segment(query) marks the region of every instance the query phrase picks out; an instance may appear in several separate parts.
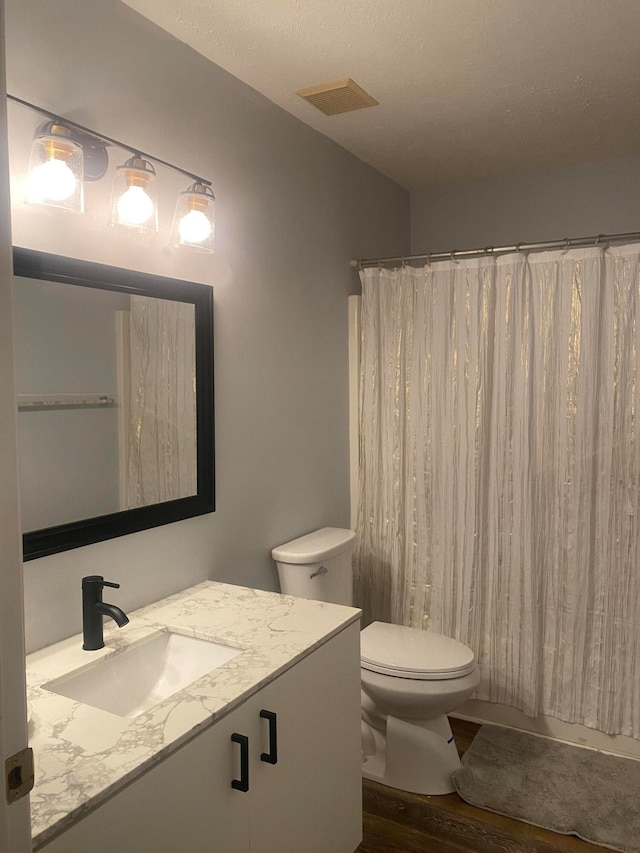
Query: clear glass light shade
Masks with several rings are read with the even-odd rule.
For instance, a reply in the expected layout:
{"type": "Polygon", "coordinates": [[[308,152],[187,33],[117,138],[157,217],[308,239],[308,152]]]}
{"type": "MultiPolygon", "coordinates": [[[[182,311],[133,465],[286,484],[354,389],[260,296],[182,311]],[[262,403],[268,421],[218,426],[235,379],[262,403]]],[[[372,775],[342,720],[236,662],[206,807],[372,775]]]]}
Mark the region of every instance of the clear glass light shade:
{"type": "Polygon", "coordinates": [[[170,241],[171,245],[189,248],[196,251],[205,252],[214,252],[215,214],[215,199],[211,188],[204,184],[197,182],[179,195],[173,220],[170,241]]]}
{"type": "Polygon", "coordinates": [[[48,132],[36,137],[33,142],[28,176],[27,199],[29,203],[58,207],[73,212],[83,212],[83,148],[71,139],[68,128],[52,123],[48,128],[48,132]]]}
{"type": "Polygon", "coordinates": [[[152,164],[140,157],[133,156],[123,165],[117,168],[114,178],[109,225],[120,225],[140,231],[158,232],[158,218],[155,179],[155,171],[152,164]]]}

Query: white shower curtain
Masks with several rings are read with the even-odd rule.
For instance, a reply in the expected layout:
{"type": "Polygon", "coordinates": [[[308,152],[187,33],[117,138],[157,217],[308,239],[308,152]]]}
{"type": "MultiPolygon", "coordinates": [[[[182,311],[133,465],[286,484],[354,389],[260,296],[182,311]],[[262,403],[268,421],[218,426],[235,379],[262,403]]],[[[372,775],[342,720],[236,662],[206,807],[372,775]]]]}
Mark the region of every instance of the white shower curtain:
{"type": "Polygon", "coordinates": [[[379,619],[441,631],[469,645],[475,651],[483,679],[476,697],[513,706],[532,716],[542,713],[605,731],[640,737],[640,388],[640,245],[434,263],[422,269],[363,269],[358,537],[355,556],[356,599],[367,620],[379,619]]]}
{"type": "Polygon", "coordinates": [[[188,303],[131,295],[126,330],[126,382],[128,393],[123,440],[125,458],[123,467],[122,500],[124,508],[135,508],[191,496],[197,493],[196,433],[195,320],[194,306],[188,303]]]}

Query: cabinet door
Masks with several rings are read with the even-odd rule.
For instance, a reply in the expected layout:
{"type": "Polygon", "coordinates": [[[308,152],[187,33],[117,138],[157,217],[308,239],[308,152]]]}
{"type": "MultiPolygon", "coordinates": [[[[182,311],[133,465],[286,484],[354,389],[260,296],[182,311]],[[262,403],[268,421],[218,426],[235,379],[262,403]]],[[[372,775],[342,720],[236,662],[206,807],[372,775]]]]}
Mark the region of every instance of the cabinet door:
{"type": "Polygon", "coordinates": [[[200,853],[248,853],[250,847],[249,824],[249,794],[232,788],[231,781],[240,778],[240,746],[230,740],[233,733],[245,734],[247,718],[246,706],[242,706],[180,748],[44,847],[44,853],[125,853],[193,851],[200,853]]]}
{"type": "Polygon", "coordinates": [[[251,702],[255,709],[258,730],[252,750],[251,809],[251,853],[280,853],[298,851],[309,853],[353,853],[362,839],[362,789],[361,774],[359,626],[355,623],[320,647],[261,691],[251,702]],[[277,730],[277,764],[260,761],[260,753],[269,753],[269,727],[274,722],[258,717],[260,710],[274,713],[277,730]]]}

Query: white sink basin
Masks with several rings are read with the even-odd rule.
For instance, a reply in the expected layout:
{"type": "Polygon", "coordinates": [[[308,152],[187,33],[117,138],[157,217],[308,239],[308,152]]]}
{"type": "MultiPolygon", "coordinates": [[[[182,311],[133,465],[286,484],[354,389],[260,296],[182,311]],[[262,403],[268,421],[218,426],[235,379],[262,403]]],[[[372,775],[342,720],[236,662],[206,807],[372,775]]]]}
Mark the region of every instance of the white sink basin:
{"type": "Polygon", "coordinates": [[[168,631],[161,631],[133,645],[122,652],[89,664],[44,685],[47,690],[122,717],[135,717],[240,654],[241,649],[168,631]]]}

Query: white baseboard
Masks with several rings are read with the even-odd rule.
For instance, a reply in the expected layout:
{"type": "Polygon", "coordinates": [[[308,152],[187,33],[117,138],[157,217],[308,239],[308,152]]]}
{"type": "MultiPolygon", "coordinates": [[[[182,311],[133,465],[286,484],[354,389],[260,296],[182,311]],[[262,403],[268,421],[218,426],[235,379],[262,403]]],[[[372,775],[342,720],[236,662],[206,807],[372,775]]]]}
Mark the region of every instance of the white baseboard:
{"type": "Polygon", "coordinates": [[[530,718],[520,711],[511,707],[478,700],[469,700],[461,706],[451,716],[479,723],[490,723],[526,731],[539,735],[617,755],[640,759],[640,740],[620,735],[608,735],[581,725],[569,723],[544,715],[534,718],[530,718]]]}

